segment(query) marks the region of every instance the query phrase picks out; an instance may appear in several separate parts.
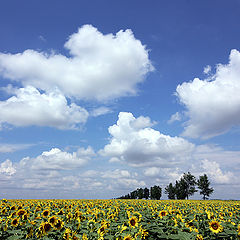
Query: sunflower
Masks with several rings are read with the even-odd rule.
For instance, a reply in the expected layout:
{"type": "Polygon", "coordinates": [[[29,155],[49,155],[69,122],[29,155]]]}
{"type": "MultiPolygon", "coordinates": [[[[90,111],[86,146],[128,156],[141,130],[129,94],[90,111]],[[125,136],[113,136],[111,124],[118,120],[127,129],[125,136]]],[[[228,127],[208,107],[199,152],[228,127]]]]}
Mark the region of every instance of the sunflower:
{"type": "Polygon", "coordinates": [[[16,206],[14,205],[12,206],[11,206],[10,210],[16,210],[16,206]]]}
{"type": "Polygon", "coordinates": [[[159,215],[161,218],[167,215],[167,211],[163,210],[159,212],[159,215]]]}
{"type": "Polygon", "coordinates": [[[240,235],[240,223],[238,226],[238,235],[240,235]]]}
{"type": "Polygon", "coordinates": [[[11,222],[11,225],[15,227],[17,227],[19,222],[19,219],[18,218],[14,218],[11,222]]]}
{"type": "Polygon", "coordinates": [[[71,229],[67,228],[64,233],[63,235],[63,239],[69,240],[71,237],[71,229]]]}
{"type": "Polygon", "coordinates": [[[55,229],[59,230],[63,228],[64,223],[61,219],[57,219],[56,223],[54,225],[55,229]]]}
{"type": "Polygon", "coordinates": [[[134,216],[130,218],[129,221],[129,226],[134,228],[137,227],[138,227],[138,219],[134,216]]]}
{"type": "Polygon", "coordinates": [[[218,221],[212,221],[209,223],[209,227],[212,232],[217,233],[222,232],[223,228],[218,221]]]}
{"type": "Polygon", "coordinates": [[[84,233],[82,236],[82,240],[88,240],[88,238],[86,234],[84,233]]]}
{"type": "Polygon", "coordinates": [[[126,235],[128,236],[125,236],[123,240],[134,240],[131,235],[126,235]]]}
{"type": "Polygon", "coordinates": [[[48,221],[53,227],[56,223],[57,221],[57,220],[56,216],[53,216],[49,218],[48,221]]]}
{"type": "Polygon", "coordinates": [[[18,216],[20,217],[26,214],[26,210],[24,209],[19,209],[17,213],[18,216]]]}
{"type": "Polygon", "coordinates": [[[42,213],[42,216],[45,218],[49,216],[50,212],[48,209],[46,211],[45,209],[42,213]]]}
{"type": "Polygon", "coordinates": [[[204,240],[203,236],[201,234],[197,234],[196,239],[197,240],[204,240]]]}
{"type": "Polygon", "coordinates": [[[52,227],[50,223],[48,222],[44,222],[43,225],[43,233],[49,233],[47,232],[51,231],[52,227]]]}
{"type": "Polygon", "coordinates": [[[104,235],[105,231],[106,233],[105,229],[107,229],[107,225],[103,225],[97,230],[99,231],[97,231],[100,236],[104,235]]]}

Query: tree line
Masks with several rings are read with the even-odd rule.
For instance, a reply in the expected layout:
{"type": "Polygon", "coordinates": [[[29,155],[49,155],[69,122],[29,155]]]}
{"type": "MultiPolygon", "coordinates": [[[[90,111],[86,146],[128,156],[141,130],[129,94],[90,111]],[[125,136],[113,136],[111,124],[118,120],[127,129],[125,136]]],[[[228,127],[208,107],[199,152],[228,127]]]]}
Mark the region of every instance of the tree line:
{"type": "MultiPolygon", "coordinates": [[[[204,200],[207,199],[213,193],[214,189],[210,186],[210,182],[207,175],[205,174],[199,177],[198,179],[189,172],[188,173],[184,173],[180,180],[176,181],[175,184],[169,183],[170,184],[165,187],[165,189],[164,193],[168,195],[168,199],[189,199],[190,196],[195,195],[193,194],[199,190],[196,189],[197,187],[200,191],[200,195],[202,195],[204,200]]],[[[162,188],[159,186],[155,185],[149,189],[147,188],[139,188],[131,192],[126,195],[120,197],[117,199],[151,199],[160,200],[160,199],[162,195],[162,188]]]]}

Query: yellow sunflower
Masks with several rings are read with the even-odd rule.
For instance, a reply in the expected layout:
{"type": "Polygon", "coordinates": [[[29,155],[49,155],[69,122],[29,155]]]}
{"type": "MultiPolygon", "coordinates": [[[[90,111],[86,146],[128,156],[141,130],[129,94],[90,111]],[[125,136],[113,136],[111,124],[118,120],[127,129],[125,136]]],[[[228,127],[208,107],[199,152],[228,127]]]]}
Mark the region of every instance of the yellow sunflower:
{"type": "Polygon", "coordinates": [[[159,212],[159,215],[161,218],[167,215],[167,211],[163,210],[159,212]]]}
{"type": "Polygon", "coordinates": [[[71,237],[71,229],[67,228],[64,233],[63,235],[63,239],[69,240],[71,237]]]}
{"type": "Polygon", "coordinates": [[[49,218],[48,221],[53,227],[55,225],[57,221],[57,217],[55,216],[53,216],[49,218]]]}
{"type": "Polygon", "coordinates": [[[240,223],[238,226],[238,235],[240,235],[240,223]]]}
{"type": "Polygon", "coordinates": [[[21,217],[22,216],[26,214],[26,210],[24,209],[19,209],[17,213],[17,216],[21,217]]]}
{"type": "Polygon", "coordinates": [[[50,223],[48,222],[44,222],[43,227],[43,232],[45,233],[49,233],[47,232],[51,231],[52,227],[50,223]]]}
{"type": "Polygon", "coordinates": [[[217,233],[222,232],[223,228],[218,221],[212,221],[209,223],[209,227],[212,232],[217,233]]]}
{"type": "Polygon", "coordinates": [[[131,235],[126,235],[128,236],[125,236],[123,240],[134,240],[134,237],[133,239],[131,235]]]}
{"type": "Polygon", "coordinates": [[[11,222],[11,225],[15,227],[17,227],[19,223],[19,219],[18,218],[14,218],[11,222]]]}
{"type": "Polygon", "coordinates": [[[46,211],[45,209],[42,213],[42,215],[45,219],[46,218],[49,216],[50,212],[48,209],[46,211]]]}
{"type": "Polygon", "coordinates": [[[197,240],[204,240],[203,236],[201,234],[197,234],[196,239],[197,240]]]}
{"type": "Polygon", "coordinates": [[[54,228],[58,230],[62,229],[64,224],[64,223],[61,219],[57,219],[56,223],[54,224],[54,228]]]}
{"type": "Polygon", "coordinates": [[[128,224],[129,222],[129,226],[133,228],[138,227],[138,219],[134,216],[130,218],[128,224]]]}

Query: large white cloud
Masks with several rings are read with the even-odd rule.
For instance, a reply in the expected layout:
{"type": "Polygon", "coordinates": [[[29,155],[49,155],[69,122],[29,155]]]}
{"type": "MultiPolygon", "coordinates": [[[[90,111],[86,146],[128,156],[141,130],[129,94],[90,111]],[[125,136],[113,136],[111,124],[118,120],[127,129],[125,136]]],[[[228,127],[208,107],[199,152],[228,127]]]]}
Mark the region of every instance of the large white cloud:
{"type": "Polygon", "coordinates": [[[88,117],[88,112],[81,107],[73,103],[68,106],[67,100],[61,92],[56,89],[50,92],[46,93],[40,93],[36,88],[29,86],[25,87],[27,88],[22,88],[15,90],[15,95],[4,101],[0,101],[0,126],[5,123],[11,124],[15,126],[26,126],[30,125],[43,126],[48,126],[55,127],[61,129],[66,129],[77,128],[80,124],[84,124],[88,117]]]}
{"type": "Polygon", "coordinates": [[[185,136],[196,138],[196,137],[207,138],[219,135],[226,132],[234,126],[240,126],[240,52],[236,50],[232,50],[229,59],[229,63],[225,65],[221,64],[217,65],[216,74],[210,78],[202,80],[196,78],[191,82],[185,82],[177,87],[176,94],[180,101],[187,109],[187,115],[189,119],[186,124],[183,134],[185,136]]]}
{"type": "Polygon", "coordinates": [[[42,90],[47,91],[57,87],[68,97],[75,97],[79,99],[96,100],[102,101],[128,95],[136,94],[137,90],[137,84],[143,81],[146,74],[153,70],[146,48],[140,41],[135,38],[131,30],[119,31],[116,35],[110,34],[104,35],[91,25],[85,25],[78,29],[78,32],[71,35],[64,46],[70,53],[70,57],[54,53],[49,54],[32,50],[27,50],[22,53],[14,54],[10,54],[0,53],[0,74],[7,79],[14,81],[20,81],[23,86],[31,85],[42,90]]]}
{"type": "Polygon", "coordinates": [[[132,113],[122,112],[119,115],[117,123],[109,127],[109,132],[111,135],[110,143],[105,146],[100,152],[103,156],[107,156],[111,158],[113,162],[117,160],[126,162],[132,165],[139,166],[156,166],[167,167],[182,163],[189,159],[194,148],[194,145],[180,137],[172,137],[162,134],[151,127],[153,124],[149,118],[143,117],[135,118],[132,113]]]}

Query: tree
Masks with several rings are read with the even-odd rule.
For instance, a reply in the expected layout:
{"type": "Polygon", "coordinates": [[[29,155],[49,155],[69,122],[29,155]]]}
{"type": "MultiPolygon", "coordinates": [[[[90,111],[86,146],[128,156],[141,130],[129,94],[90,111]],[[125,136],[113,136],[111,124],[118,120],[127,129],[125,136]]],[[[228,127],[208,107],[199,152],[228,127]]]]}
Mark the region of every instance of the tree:
{"type": "Polygon", "coordinates": [[[144,188],[143,193],[145,199],[148,199],[149,197],[149,190],[146,186],[146,188],[144,188]]]}
{"type": "Polygon", "coordinates": [[[160,186],[155,186],[157,185],[154,186],[150,188],[150,195],[151,199],[155,199],[160,200],[160,199],[162,195],[162,190],[160,186]]]}
{"type": "Polygon", "coordinates": [[[137,194],[138,196],[137,191],[138,190],[135,190],[130,193],[130,198],[133,199],[137,199],[137,194]]]}
{"type": "Polygon", "coordinates": [[[196,192],[198,191],[196,190],[195,185],[197,184],[195,176],[194,176],[189,172],[186,174],[185,172],[182,178],[185,182],[185,191],[186,197],[187,199],[196,192]]]}
{"type": "Polygon", "coordinates": [[[208,199],[209,195],[213,193],[214,189],[209,187],[210,185],[210,180],[209,182],[208,178],[206,174],[202,175],[204,176],[200,176],[197,182],[198,187],[201,191],[200,192],[201,196],[202,194],[203,196],[204,201],[206,199],[208,199]]]}
{"type": "Polygon", "coordinates": [[[142,188],[138,188],[137,191],[137,193],[138,199],[142,199],[144,197],[143,193],[143,189],[142,188]]]}
{"type": "Polygon", "coordinates": [[[172,183],[170,183],[165,189],[165,194],[168,194],[168,199],[175,199],[176,191],[176,190],[172,183]]]}
{"type": "Polygon", "coordinates": [[[186,183],[182,177],[178,182],[177,180],[175,186],[175,190],[176,198],[179,199],[185,199],[186,197],[186,187],[187,189],[186,183]]]}

